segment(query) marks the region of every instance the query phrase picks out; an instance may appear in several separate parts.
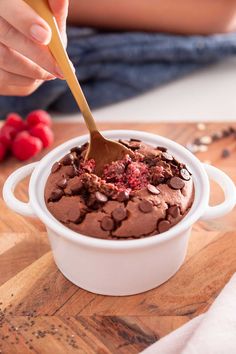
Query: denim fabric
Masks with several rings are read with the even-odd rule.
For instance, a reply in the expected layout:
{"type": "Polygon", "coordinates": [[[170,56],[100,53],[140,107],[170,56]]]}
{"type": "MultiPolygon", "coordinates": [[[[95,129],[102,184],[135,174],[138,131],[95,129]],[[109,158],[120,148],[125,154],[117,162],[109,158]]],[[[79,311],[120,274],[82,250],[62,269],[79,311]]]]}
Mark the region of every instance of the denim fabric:
{"type": "MultiPolygon", "coordinates": [[[[229,34],[206,36],[186,36],[152,33],[126,32],[101,32],[84,28],[68,28],[68,53],[75,66],[78,77],[90,105],[95,108],[126,99],[156,87],[162,84],[191,72],[206,65],[236,54],[236,34],[229,34]]],[[[61,112],[76,112],[78,109],[65,81],[56,80],[43,84],[35,93],[27,97],[0,97],[0,118],[4,117],[9,111],[16,111],[24,115],[31,110],[41,108],[61,112]]]]}

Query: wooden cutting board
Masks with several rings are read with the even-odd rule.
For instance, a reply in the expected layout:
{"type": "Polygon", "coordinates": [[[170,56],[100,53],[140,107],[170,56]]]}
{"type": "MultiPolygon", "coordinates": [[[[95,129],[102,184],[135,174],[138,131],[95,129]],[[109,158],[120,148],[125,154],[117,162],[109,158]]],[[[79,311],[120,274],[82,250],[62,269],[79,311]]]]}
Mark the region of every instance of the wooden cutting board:
{"type": "MultiPolygon", "coordinates": [[[[53,260],[44,226],[39,220],[27,219],[9,210],[0,196],[0,353],[17,354],[39,353],[44,354],[86,353],[113,353],[131,354],[139,352],[154,342],[208,309],[210,305],[236,269],[236,209],[229,215],[223,218],[195,224],[193,230],[185,263],[174,277],[158,288],[143,294],[127,297],[109,297],[92,294],[77,287],[64,278],[57,268],[53,260]]],[[[100,129],[131,129],[142,130],[160,134],[184,144],[196,136],[206,133],[198,131],[195,124],[125,124],[100,124],[100,129]]],[[[236,181],[236,139],[230,136],[210,146],[209,151],[198,155],[201,160],[207,160],[227,173],[236,181]],[[221,158],[222,149],[227,145],[233,153],[227,158],[221,158]]],[[[54,125],[56,139],[55,146],[71,138],[86,132],[84,125],[59,123],[54,125]]],[[[9,174],[22,164],[12,158],[0,165],[0,190],[9,174]]],[[[218,186],[212,184],[212,203],[219,202],[222,198],[222,192],[218,186]]],[[[23,200],[27,200],[27,180],[17,189],[17,195],[23,200]]],[[[229,124],[208,124],[207,133],[227,127],[229,124]]]]}

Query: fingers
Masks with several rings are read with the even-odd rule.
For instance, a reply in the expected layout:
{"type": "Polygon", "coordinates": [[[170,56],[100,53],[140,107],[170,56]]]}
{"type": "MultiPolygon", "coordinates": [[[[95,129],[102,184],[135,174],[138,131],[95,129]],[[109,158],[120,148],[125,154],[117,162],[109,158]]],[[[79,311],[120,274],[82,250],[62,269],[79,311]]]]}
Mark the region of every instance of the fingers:
{"type": "Polygon", "coordinates": [[[68,0],[49,0],[49,4],[54,15],[56,19],[60,30],[64,30],[64,29],[66,25],[66,20],[68,13],[68,0]]]}
{"type": "Polygon", "coordinates": [[[0,84],[0,89],[1,95],[6,96],[27,96],[33,93],[42,83],[42,81],[34,81],[31,85],[23,86],[13,86],[9,85],[3,88],[2,88],[0,84]]]}
{"type": "Polygon", "coordinates": [[[4,44],[7,47],[9,47],[14,50],[31,60],[41,67],[55,76],[61,78],[63,77],[53,57],[46,46],[43,46],[35,43],[26,37],[18,31],[2,18],[0,16],[0,43],[4,44]]]}
{"type": "Polygon", "coordinates": [[[31,86],[36,80],[31,79],[27,77],[21,76],[16,74],[10,73],[4,70],[0,69],[0,83],[1,81],[0,87],[3,86],[8,85],[9,81],[13,86],[25,87],[26,86],[31,86]]]}
{"type": "Polygon", "coordinates": [[[8,72],[22,76],[23,76],[36,80],[50,80],[54,78],[54,76],[50,74],[34,63],[30,60],[13,50],[1,44],[0,45],[0,69],[4,70],[8,72]]]}
{"type": "Polygon", "coordinates": [[[27,96],[33,93],[43,82],[42,80],[36,80],[25,77],[7,72],[0,69],[0,95],[7,96],[27,96]]]}
{"type": "Polygon", "coordinates": [[[67,44],[66,25],[66,21],[68,14],[68,6],[69,8],[68,0],[49,0],[49,4],[54,15],[56,19],[61,35],[65,48],[67,44]]]}
{"type": "Polygon", "coordinates": [[[46,21],[45,21],[27,4],[22,0],[17,0],[17,6],[16,4],[16,0],[0,0],[0,11],[1,17],[5,19],[8,23],[27,37],[45,45],[49,43],[51,38],[51,31],[49,26],[46,21]]]}

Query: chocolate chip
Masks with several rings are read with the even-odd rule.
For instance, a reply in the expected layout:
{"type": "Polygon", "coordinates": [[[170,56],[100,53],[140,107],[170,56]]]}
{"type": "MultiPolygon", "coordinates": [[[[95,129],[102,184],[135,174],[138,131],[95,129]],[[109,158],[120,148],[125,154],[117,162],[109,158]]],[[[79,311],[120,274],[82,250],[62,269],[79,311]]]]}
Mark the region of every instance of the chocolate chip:
{"type": "Polygon", "coordinates": [[[170,222],[166,220],[163,220],[158,223],[158,228],[157,226],[159,233],[161,233],[165,232],[169,230],[171,226],[171,223],[170,222]]]}
{"type": "Polygon", "coordinates": [[[71,165],[72,166],[67,166],[67,168],[65,172],[68,176],[72,178],[73,177],[76,175],[76,171],[75,167],[71,165]]]}
{"type": "Polygon", "coordinates": [[[151,178],[151,182],[155,185],[157,185],[163,183],[165,179],[164,176],[159,176],[161,175],[157,174],[154,173],[151,178]]]}
{"type": "Polygon", "coordinates": [[[77,147],[75,147],[70,150],[72,154],[73,153],[77,153],[75,154],[79,155],[81,154],[81,148],[76,146],[77,147]]]}
{"type": "Polygon", "coordinates": [[[68,221],[75,223],[79,221],[81,213],[80,212],[79,208],[72,208],[74,209],[70,209],[68,213],[68,221]]]}
{"type": "Polygon", "coordinates": [[[230,136],[230,132],[227,128],[226,130],[223,130],[222,134],[223,132],[223,137],[227,137],[230,136]]]}
{"type": "Polygon", "coordinates": [[[51,201],[58,201],[63,195],[64,194],[62,190],[60,189],[54,189],[56,190],[52,191],[50,198],[51,201]]]}
{"type": "Polygon", "coordinates": [[[230,134],[234,134],[236,131],[236,130],[233,126],[229,126],[228,131],[229,129],[230,134]]]}
{"type": "Polygon", "coordinates": [[[74,194],[79,193],[83,186],[83,184],[81,180],[77,177],[75,177],[72,181],[69,187],[70,187],[70,189],[73,195],[74,194]]]}
{"type": "Polygon", "coordinates": [[[222,132],[217,132],[212,135],[212,139],[213,141],[217,141],[221,139],[223,136],[222,132]]]}
{"type": "Polygon", "coordinates": [[[98,209],[99,207],[99,203],[98,205],[97,200],[94,194],[90,194],[89,197],[84,198],[86,199],[86,204],[89,208],[98,209]]]}
{"type": "Polygon", "coordinates": [[[128,200],[129,200],[129,192],[125,190],[120,192],[119,192],[117,196],[117,201],[120,202],[124,202],[128,200]]]}
{"type": "Polygon", "coordinates": [[[153,185],[152,184],[148,184],[147,187],[148,191],[152,194],[156,195],[160,194],[160,190],[153,185]]]}
{"type": "Polygon", "coordinates": [[[172,177],[169,181],[169,183],[168,183],[171,188],[177,190],[182,189],[185,185],[184,181],[180,178],[175,176],[176,177],[172,177]]]}
{"type": "Polygon", "coordinates": [[[122,207],[117,207],[119,208],[114,209],[112,213],[112,217],[117,221],[119,222],[120,221],[124,220],[127,216],[127,211],[126,209],[122,207]]]}
{"type": "Polygon", "coordinates": [[[71,165],[73,163],[74,159],[74,158],[73,154],[69,153],[70,154],[65,155],[61,160],[60,162],[64,165],[71,165]]]}
{"type": "Polygon", "coordinates": [[[201,140],[199,139],[201,138],[195,138],[193,142],[194,145],[198,145],[197,146],[202,144],[201,140]]]}
{"type": "Polygon", "coordinates": [[[61,167],[61,164],[57,162],[55,162],[52,167],[51,170],[52,173],[54,173],[58,171],[61,167]]]}
{"type": "Polygon", "coordinates": [[[119,142],[132,150],[135,150],[140,148],[141,142],[134,140],[127,141],[127,140],[120,139],[119,142]]]}
{"type": "Polygon", "coordinates": [[[115,224],[113,219],[107,216],[105,216],[101,221],[101,228],[106,231],[112,231],[114,228],[115,224]]]}
{"type": "Polygon", "coordinates": [[[139,207],[140,211],[142,211],[144,213],[148,213],[152,211],[153,210],[153,206],[151,202],[147,200],[143,200],[139,203],[139,207]]]}
{"type": "Polygon", "coordinates": [[[223,157],[221,158],[226,158],[230,156],[230,151],[227,149],[223,149],[222,152],[221,156],[223,157]]]}
{"type": "Polygon", "coordinates": [[[121,139],[119,139],[119,143],[120,143],[126,146],[127,147],[129,147],[130,144],[129,141],[121,139]]]}
{"type": "Polygon", "coordinates": [[[156,149],[162,151],[162,152],[166,152],[167,150],[167,148],[158,146],[156,149]]]}
{"type": "Polygon", "coordinates": [[[169,207],[168,212],[168,214],[172,216],[173,218],[177,218],[180,214],[180,210],[178,206],[176,205],[169,207]]]}
{"type": "Polygon", "coordinates": [[[65,189],[67,185],[67,179],[61,179],[63,180],[59,180],[57,183],[57,186],[63,189],[65,189]]]}
{"type": "Polygon", "coordinates": [[[190,180],[191,177],[190,174],[187,169],[183,168],[180,170],[180,175],[182,178],[183,179],[187,181],[190,180]]]}
{"type": "Polygon", "coordinates": [[[141,140],[139,139],[131,138],[130,141],[133,142],[131,141],[137,142],[141,142],[141,140]]]}
{"type": "Polygon", "coordinates": [[[104,203],[107,202],[108,199],[106,195],[98,191],[95,193],[95,195],[96,199],[100,202],[104,203]]]}
{"type": "Polygon", "coordinates": [[[140,148],[141,144],[141,142],[135,141],[130,141],[130,146],[128,147],[132,150],[136,150],[140,148]]]}
{"type": "Polygon", "coordinates": [[[173,156],[167,152],[163,152],[162,155],[167,161],[172,161],[173,160],[173,156]]]}

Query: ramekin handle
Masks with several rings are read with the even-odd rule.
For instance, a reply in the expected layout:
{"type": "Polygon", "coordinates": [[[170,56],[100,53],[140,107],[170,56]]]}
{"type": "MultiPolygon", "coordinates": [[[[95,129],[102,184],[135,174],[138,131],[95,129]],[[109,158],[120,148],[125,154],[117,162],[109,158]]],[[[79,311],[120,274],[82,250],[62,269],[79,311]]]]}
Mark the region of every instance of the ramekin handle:
{"type": "Polygon", "coordinates": [[[208,206],[208,207],[200,219],[203,220],[212,219],[224,216],[228,213],[235,207],[236,203],[236,187],[231,179],[223,172],[217,168],[207,164],[203,164],[209,178],[210,179],[216,182],[222,189],[224,193],[225,199],[223,202],[215,206],[208,206]]]}
{"type": "Polygon", "coordinates": [[[24,216],[31,217],[35,217],[35,215],[30,205],[30,202],[26,203],[19,200],[15,197],[14,192],[15,189],[18,183],[19,183],[26,177],[32,173],[38,163],[39,162],[35,162],[22,167],[18,169],[8,177],[4,185],[3,190],[3,198],[8,207],[18,213],[24,216]]]}

